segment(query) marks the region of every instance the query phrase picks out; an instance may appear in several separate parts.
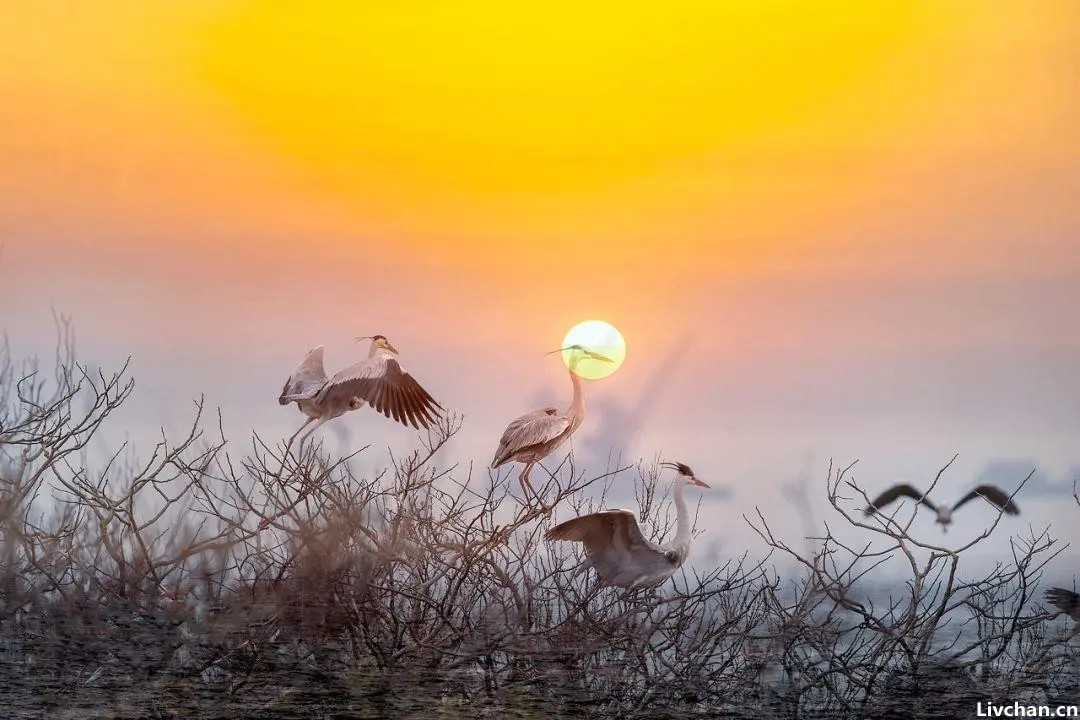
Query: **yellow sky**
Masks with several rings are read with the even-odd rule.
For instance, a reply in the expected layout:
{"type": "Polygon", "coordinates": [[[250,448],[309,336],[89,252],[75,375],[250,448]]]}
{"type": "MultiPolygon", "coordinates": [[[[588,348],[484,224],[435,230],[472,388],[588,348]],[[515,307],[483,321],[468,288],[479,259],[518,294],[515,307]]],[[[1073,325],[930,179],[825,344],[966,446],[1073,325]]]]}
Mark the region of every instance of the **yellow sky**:
{"type": "Polygon", "coordinates": [[[677,264],[752,265],[900,202],[918,207],[920,199],[893,197],[896,181],[944,174],[975,185],[988,170],[1043,174],[1077,158],[1077,8],[1073,3],[818,2],[692,3],[613,2],[524,4],[495,2],[305,3],[155,3],[106,1],[96,3],[22,2],[0,9],[5,36],[0,52],[0,160],[6,168],[1,209],[16,229],[60,208],[108,228],[170,223],[339,238],[377,238],[408,253],[508,266],[555,263],[568,252],[589,264],[616,253],[629,265],[658,259],[677,264]]]}
{"type": "MultiPolygon", "coordinates": [[[[310,3],[111,0],[82,3],[29,0],[0,7],[0,238],[83,252],[106,273],[164,263],[191,268],[182,282],[205,285],[251,305],[243,287],[274,276],[343,304],[370,302],[348,288],[348,270],[406,276],[401,284],[450,282],[445,295],[500,325],[530,314],[555,338],[582,316],[610,317],[630,332],[654,333],[684,309],[642,289],[686,294],[750,276],[828,272],[828,283],[875,273],[1012,273],[1060,266],[1058,237],[1076,222],[1069,197],[1080,175],[1078,5],[1071,2],[640,2],[364,2],[310,3]],[[470,285],[501,294],[500,303],[484,303],[470,285]]],[[[774,320],[738,312],[744,334],[774,320]]]]}

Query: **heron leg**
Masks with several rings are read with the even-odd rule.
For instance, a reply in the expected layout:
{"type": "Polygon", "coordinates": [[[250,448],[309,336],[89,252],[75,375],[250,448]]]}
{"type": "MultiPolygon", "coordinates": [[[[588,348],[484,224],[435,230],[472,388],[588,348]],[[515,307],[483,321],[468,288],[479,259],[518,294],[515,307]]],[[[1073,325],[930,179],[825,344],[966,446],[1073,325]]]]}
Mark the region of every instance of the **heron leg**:
{"type": "Polygon", "coordinates": [[[308,437],[324,423],[330,419],[329,417],[318,418],[318,422],[300,437],[298,451],[302,451],[304,440],[308,437]]]}
{"type": "Polygon", "coordinates": [[[523,496],[527,496],[534,495],[534,492],[531,487],[531,484],[528,477],[532,467],[533,463],[526,463],[519,477],[519,482],[522,488],[523,496]]]}
{"type": "Polygon", "coordinates": [[[521,485],[524,495],[524,499],[528,500],[528,504],[532,506],[532,501],[527,499],[530,497],[538,501],[540,508],[546,512],[549,510],[537,492],[532,486],[529,480],[529,474],[536,461],[526,463],[519,477],[519,481],[521,485]]]}
{"type": "Polygon", "coordinates": [[[309,424],[317,419],[313,417],[308,417],[307,419],[294,434],[288,438],[286,445],[286,453],[288,452],[297,437],[309,424]]]}

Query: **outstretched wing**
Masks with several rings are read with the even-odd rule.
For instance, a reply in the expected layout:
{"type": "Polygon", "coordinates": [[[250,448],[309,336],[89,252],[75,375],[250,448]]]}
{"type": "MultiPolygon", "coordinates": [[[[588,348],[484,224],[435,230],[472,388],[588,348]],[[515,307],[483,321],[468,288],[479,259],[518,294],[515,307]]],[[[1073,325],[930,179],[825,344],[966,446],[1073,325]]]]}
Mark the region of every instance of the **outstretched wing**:
{"type": "Polygon", "coordinates": [[[1062,612],[1077,620],[1080,620],[1080,595],[1075,592],[1061,588],[1050,588],[1045,593],[1045,597],[1048,602],[1057,608],[1062,612]]]}
{"type": "Polygon", "coordinates": [[[524,449],[551,441],[567,430],[570,425],[570,419],[560,414],[554,406],[535,410],[521,416],[510,423],[504,432],[490,467],[495,468],[510,460],[512,456],[524,449]]]}
{"type": "Polygon", "coordinates": [[[325,384],[327,380],[323,362],[323,354],[324,346],[320,345],[310,351],[286,381],[278,400],[280,404],[285,405],[291,402],[310,398],[316,395],[325,384]]]}
{"type": "Polygon", "coordinates": [[[328,402],[332,404],[357,398],[365,401],[376,410],[402,424],[426,428],[438,417],[441,406],[413,377],[402,369],[396,358],[386,354],[377,354],[338,372],[325,386],[315,399],[319,402],[328,402]]]}
{"type": "Polygon", "coordinates": [[[631,511],[618,509],[594,513],[569,520],[551,529],[546,535],[546,539],[582,542],[590,562],[603,582],[615,586],[628,587],[641,583],[654,582],[668,577],[685,559],[674,550],[667,550],[650,541],[642,534],[636,518],[631,511]]]}
{"type": "Polygon", "coordinates": [[[952,510],[954,511],[969,501],[977,497],[981,497],[997,507],[1004,512],[1011,515],[1015,515],[1019,514],[1019,508],[1011,499],[1009,495],[995,486],[989,485],[980,485],[963,497],[953,506],[952,510]]]}
{"type": "Polygon", "coordinates": [[[864,512],[867,516],[872,515],[877,511],[891,503],[900,497],[908,497],[916,500],[933,511],[937,512],[936,506],[925,498],[924,494],[908,484],[899,484],[890,488],[879,495],[864,512]]]}

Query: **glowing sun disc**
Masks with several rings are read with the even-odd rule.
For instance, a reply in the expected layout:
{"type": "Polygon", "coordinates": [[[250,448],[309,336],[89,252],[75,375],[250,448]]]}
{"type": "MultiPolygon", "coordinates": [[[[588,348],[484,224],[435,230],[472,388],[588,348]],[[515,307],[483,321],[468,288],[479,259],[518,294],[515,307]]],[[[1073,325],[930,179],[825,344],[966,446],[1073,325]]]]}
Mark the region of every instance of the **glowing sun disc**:
{"type": "MultiPolygon", "coordinates": [[[[579,360],[574,369],[575,374],[586,379],[599,379],[607,377],[616,372],[625,360],[626,352],[626,343],[620,332],[612,324],[599,320],[586,320],[574,326],[565,336],[562,347],[566,348],[573,345],[579,345],[613,360],[609,363],[587,357],[579,360]]],[[[563,361],[569,367],[572,351],[564,350],[562,354],[563,361]]]]}

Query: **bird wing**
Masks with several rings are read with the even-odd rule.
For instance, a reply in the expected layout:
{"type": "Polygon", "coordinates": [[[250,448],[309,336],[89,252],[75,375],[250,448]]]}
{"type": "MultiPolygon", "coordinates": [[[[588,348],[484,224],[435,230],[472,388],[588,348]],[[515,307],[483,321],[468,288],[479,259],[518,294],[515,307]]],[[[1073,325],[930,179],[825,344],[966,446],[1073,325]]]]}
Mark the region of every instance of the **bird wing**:
{"type": "Polygon", "coordinates": [[[547,540],[562,540],[583,542],[588,557],[601,580],[612,585],[627,587],[644,578],[667,577],[682,560],[672,551],[668,551],[643,536],[634,513],[628,510],[617,509],[598,512],[572,519],[556,526],[546,533],[547,540]]]}
{"type": "Polygon", "coordinates": [[[894,501],[901,496],[909,497],[918,501],[925,506],[937,513],[937,507],[927,499],[924,494],[908,484],[898,484],[888,489],[879,495],[864,512],[867,515],[872,515],[878,510],[894,501]]]}
{"type": "Polygon", "coordinates": [[[278,400],[280,404],[285,405],[291,402],[310,398],[316,395],[326,383],[327,379],[323,362],[323,354],[324,346],[319,345],[309,352],[286,381],[278,400]]]}
{"type": "Polygon", "coordinates": [[[1048,602],[1056,607],[1062,612],[1075,619],[1080,620],[1080,594],[1063,588],[1050,588],[1045,593],[1045,597],[1048,602]]]}
{"type": "Polygon", "coordinates": [[[316,401],[333,403],[341,400],[362,399],[379,412],[403,424],[427,428],[438,417],[441,406],[414,378],[402,369],[395,357],[384,354],[377,354],[336,373],[317,396],[316,401]]]}
{"type": "Polygon", "coordinates": [[[532,411],[512,421],[507,427],[503,434],[491,465],[492,468],[498,467],[509,460],[516,453],[531,446],[545,443],[556,438],[569,428],[570,420],[564,415],[559,415],[555,407],[547,407],[532,411]]]}
{"type": "Polygon", "coordinates": [[[1004,512],[1011,515],[1015,515],[1019,514],[1019,508],[1011,499],[1009,495],[995,486],[991,485],[980,485],[963,497],[953,506],[952,510],[954,511],[969,501],[977,497],[981,497],[997,507],[1004,512]]]}

